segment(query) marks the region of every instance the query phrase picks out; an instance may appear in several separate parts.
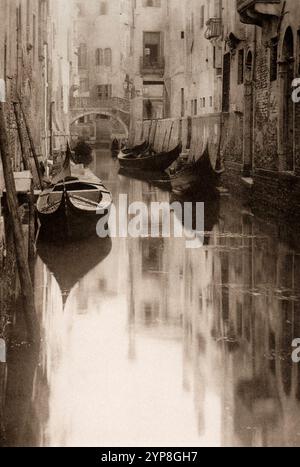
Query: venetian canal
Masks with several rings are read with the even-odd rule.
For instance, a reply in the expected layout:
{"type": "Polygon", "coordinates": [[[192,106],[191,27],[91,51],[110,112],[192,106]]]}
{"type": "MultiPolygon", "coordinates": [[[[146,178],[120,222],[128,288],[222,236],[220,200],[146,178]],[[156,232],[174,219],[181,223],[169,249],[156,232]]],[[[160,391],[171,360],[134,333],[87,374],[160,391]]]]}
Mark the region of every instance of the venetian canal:
{"type": "MultiPolygon", "coordinates": [[[[206,238],[204,246],[197,250],[186,249],[184,239],[160,238],[95,240],[80,243],[71,249],[39,244],[35,272],[35,294],[42,334],[41,347],[36,351],[24,343],[25,330],[19,313],[15,313],[12,344],[9,350],[6,378],[1,391],[5,395],[1,412],[2,446],[271,446],[275,445],[300,446],[300,366],[292,363],[292,340],[300,335],[300,251],[282,239],[274,226],[261,221],[235,203],[231,197],[223,196],[221,201],[206,205],[205,222],[206,238]]],[[[170,194],[141,181],[118,175],[119,166],[108,153],[98,152],[92,168],[112,192],[116,202],[119,194],[127,193],[131,201],[169,201],[170,194]]]]}

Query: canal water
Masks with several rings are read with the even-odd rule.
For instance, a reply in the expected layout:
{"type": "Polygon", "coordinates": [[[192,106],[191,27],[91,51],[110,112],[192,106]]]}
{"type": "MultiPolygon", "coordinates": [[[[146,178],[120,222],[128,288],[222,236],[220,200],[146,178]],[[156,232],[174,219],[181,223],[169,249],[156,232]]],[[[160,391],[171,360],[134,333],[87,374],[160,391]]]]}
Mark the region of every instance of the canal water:
{"type": "MultiPolygon", "coordinates": [[[[222,196],[221,201],[207,204],[205,212],[205,245],[198,249],[186,249],[185,238],[114,238],[110,240],[93,239],[64,248],[43,244],[39,244],[35,275],[36,300],[43,341],[39,349],[34,349],[25,344],[21,305],[17,305],[13,326],[13,337],[1,383],[1,445],[9,446],[300,446],[300,365],[292,362],[292,340],[300,336],[300,250],[286,240],[274,226],[258,219],[228,196],[222,196]]],[[[112,192],[117,204],[119,194],[128,194],[129,201],[170,201],[170,194],[141,181],[118,175],[118,164],[106,153],[98,152],[95,159],[94,170],[112,192]]]]}

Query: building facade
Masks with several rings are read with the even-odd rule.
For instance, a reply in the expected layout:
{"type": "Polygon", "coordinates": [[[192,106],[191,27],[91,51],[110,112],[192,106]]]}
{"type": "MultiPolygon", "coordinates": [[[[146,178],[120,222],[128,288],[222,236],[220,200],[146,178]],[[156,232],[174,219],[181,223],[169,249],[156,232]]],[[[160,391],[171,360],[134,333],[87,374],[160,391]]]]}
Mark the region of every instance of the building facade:
{"type": "Polygon", "coordinates": [[[299,94],[295,80],[299,79],[300,9],[294,1],[215,0],[171,0],[164,2],[145,1],[136,2],[134,35],[135,87],[141,97],[135,97],[132,114],[134,119],[141,120],[168,118],[184,122],[188,118],[192,119],[190,137],[193,157],[201,154],[205,145],[202,141],[209,141],[213,147],[213,164],[218,160],[225,169],[223,180],[226,185],[247,195],[254,204],[284,217],[299,216],[300,181],[299,176],[300,169],[299,94]],[[152,75],[148,67],[138,68],[138,60],[143,48],[143,64],[150,60],[152,75]],[[154,98],[153,84],[162,90],[154,98]]]}
{"type": "MultiPolygon", "coordinates": [[[[21,101],[32,136],[37,155],[47,168],[47,163],[56,153],[66,149],[66,143],[70,136],[69,127],[69,89],[76,75],[76,63],[73,45],[74,34],[72,16],[73,12],[71,3],[58,0],[1,0],[0,59],[1,98],[5,98],[5,110],[9,147],[14,172],[21,172],[24,168],[13,103],[17,103],[21,128],[27,153],[31,154],[25,123],[18,101],[21,101]]],[[[12,290],[18,290],[16,274],[14,246],[11,228],[3,206],[2,198],[4,186],[1,159],[0,160],[0,321],[0,337],[3,331],[3,325],[13,295],[12,290]]],[[[26,236],[26,216],[23,217],[24,239],[26,236]]],[[[35,179],[34,162],[32,164],[33,174],[35,179]]]]}
{"type": "Polygon", "coordinates": [[[71,95],[72,119],[72,133],[74,137],[79,136],[106,147],[114,137],[123,138],[128,137],[129,125],[129,86],[130,82],[128,72],[130,68],[132,20],[131,0],[125,2],[118,0],[112,2],[91,0],[87,3],[74,1],[76,40],[79,75],[79,84],[73,88],[71,95]]]}
{"type": "MultiPolygon", "coordinates": [[[[252,199],[263,211],[267,207],[284,218],[299,216],[300,181],[299,176],[299,134],[298,130],[299,106],[293,97],[293,88],[294,80],[299,77],[299,28],[300,12],[296,2],[275,0],[262,2],[252,1],[232,1],[231,7],[239,14],[236,22],[227,25],[224,48],[223,89],[224,134],[223,145],[224,158],[228,171],[227,181],[234,180],[234,174],[250,177],[252,185],[252,199]]],[[[239,175],[238,180],[244,182],[239,175]]]]}

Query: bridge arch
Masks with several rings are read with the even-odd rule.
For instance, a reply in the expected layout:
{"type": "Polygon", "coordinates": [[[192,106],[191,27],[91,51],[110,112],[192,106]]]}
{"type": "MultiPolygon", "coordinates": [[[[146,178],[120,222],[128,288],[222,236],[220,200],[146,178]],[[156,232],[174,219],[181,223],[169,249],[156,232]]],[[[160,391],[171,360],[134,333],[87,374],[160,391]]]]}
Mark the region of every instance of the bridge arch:
{"type": "Polygon", "coordinates": [[[121,125],[124,130],[127,139],[129,135],[129,130],[128,126],[121,117],[117,115],[112,112],[95,110],[87,110],[80,112],[80,111],[75,114],[74,113],[71,117],[70,125],[72,125],[76,123],[79,119],[90,115],[102,115],[107,116],[117,121],[121,125]]]}

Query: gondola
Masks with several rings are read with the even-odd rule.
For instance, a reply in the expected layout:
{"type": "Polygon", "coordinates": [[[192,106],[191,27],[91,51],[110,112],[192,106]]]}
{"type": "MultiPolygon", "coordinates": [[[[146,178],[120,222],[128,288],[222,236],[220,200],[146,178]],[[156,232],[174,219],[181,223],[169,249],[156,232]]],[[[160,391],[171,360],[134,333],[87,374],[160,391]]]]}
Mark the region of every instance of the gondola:
{"type": "Polygon", "coordinates": [[[95,234],[97,223],[102,217],[108,215],[112,202],[112,198],[111,194],[104,186],[99,179],[94,178],[90,181],[84,178],[68,177],[61,181],[44,190],[39,197],[37,204],[38,215],[41,225],[41,236],[45,237],[49,240],[65,239],[74,240],[83,239],[95,234]]]}
{"type": "Polygon", "coordinates": [[[170,171],[170,180],[173,193],[180,195],[188,194],[193,195],[201,195],[207,198],[211,197],[213,198],[218,196],[218,192],[216,189],[222,170],[218,171],[213,168],[210,159],[208,147],[207,146],[202,156],[198,160],[186,164],[176,172],[170,171]]]}
{"type": "Polygon", "coordinates": [[[150,146],[148,142],[146,141],[145,140],[142,144],[134,146],[133,148],[122,148],[119,153],[119,155],[124,157],[125,156],[129,157],[132,156],[134,157],[144,153],[149,150],[150,146]]]}
{"type": "Polygon", "coordinates": [[[127,155],[120,153],[118,157],[120,165],[123,168],[134,170],[159,171],[164,171],[174,163],[178,158],[182,150],[182,146],[183,145],[179,144],[172,150],[168,152],[157,153],[151,150],[151,149],[147,152],[133,157],[132,154],[127,155]]]}

